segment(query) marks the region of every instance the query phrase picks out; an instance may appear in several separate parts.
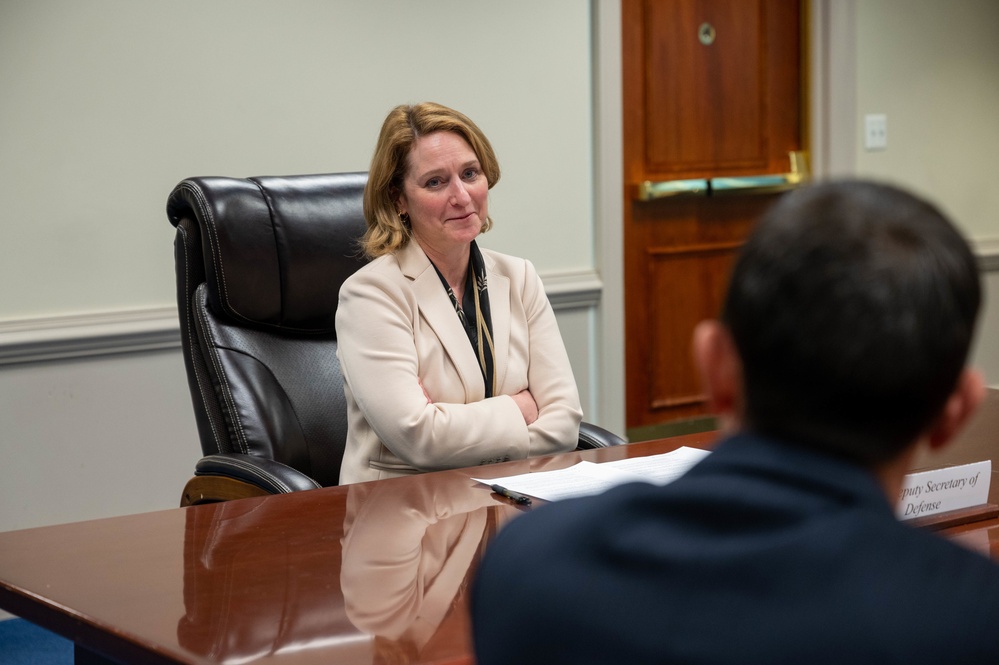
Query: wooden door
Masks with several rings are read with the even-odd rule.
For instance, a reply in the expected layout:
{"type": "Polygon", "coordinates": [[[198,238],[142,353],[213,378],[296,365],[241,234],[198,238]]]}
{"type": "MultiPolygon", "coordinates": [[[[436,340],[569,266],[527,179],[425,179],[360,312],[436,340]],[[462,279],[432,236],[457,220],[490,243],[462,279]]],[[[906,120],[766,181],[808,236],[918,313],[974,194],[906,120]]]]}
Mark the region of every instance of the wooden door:
{"type": "Polygon", "coordinates": [[[706,406],[690,354],[691,333],[698,321],[718,315],[733,257],[762,211],[800,176],[802,148],[801,7],[799,0],[623,0],[624,231],[627,422],[628,429],[705,414],[706,406]]]}

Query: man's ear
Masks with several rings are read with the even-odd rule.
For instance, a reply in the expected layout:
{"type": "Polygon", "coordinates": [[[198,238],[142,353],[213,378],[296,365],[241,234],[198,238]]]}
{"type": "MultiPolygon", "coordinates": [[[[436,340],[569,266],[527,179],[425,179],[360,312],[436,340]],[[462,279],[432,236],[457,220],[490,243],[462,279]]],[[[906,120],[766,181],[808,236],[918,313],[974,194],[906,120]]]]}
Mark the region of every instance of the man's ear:
{"type": "Polygon", "coordinates": [[[708,398],[711,411],[718,416],[724,428],[738,425],[741,421],[743,404],[742,367],[735,344],[728,329],[718,320],[706,320],[699,323],[695,328],[693,336],[694,359],[701,378],[702,387],[708,398]]]}
{"type": "Polygon", "coordinates": [[[927,432],[927,440],[931,449],[938,450],[950,443],[982,402],[985,396],[985,386],[982,374],[976,370],[966,367],[962,372],[953,391],[944,406],[941,412],[931,424],[927,432]]]}

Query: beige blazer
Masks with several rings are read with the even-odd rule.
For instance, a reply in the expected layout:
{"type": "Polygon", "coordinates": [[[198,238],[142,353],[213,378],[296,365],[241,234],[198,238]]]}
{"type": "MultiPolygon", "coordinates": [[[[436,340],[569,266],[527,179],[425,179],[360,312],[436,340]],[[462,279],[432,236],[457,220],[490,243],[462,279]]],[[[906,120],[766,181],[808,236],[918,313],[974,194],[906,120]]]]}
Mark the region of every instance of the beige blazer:
{"type": "Polygon", "coordinates": [[[574,449],[582,416],[577,388],[552,308],[531,262],[483,249],[494,336],[497,395],[487,399],[477,358],[432,264],[415,241],[396,253],[377,258],[350,277],[341,287],[336,318],[339,357],[343,371],[348,412],[348,434],[340,478],[341,485],[437,469],[465,467],[574,449]],[[528,427],[511,396],[528,387],[538,404],[539,418],[528,427]]]}

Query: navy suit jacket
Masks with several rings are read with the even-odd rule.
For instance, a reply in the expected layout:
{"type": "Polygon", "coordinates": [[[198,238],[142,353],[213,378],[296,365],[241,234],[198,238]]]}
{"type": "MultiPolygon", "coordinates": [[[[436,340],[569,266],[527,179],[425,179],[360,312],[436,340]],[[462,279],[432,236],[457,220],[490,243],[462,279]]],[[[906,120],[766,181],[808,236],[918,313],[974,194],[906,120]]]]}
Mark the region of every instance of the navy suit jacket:
{"type": "Polygon", "coordinates": [[[907,663],[999,663],[999,568],[989,559],[932,534],[900,523],[872,474],[850,463],[744,433],[728,440],[684,476],[665,488],[641,483],[621,486],[602,495],[544,505],[510,522],[490,544],[473,588],[472,608],[475,648],[479,665],[522,663],[907,663]]]}

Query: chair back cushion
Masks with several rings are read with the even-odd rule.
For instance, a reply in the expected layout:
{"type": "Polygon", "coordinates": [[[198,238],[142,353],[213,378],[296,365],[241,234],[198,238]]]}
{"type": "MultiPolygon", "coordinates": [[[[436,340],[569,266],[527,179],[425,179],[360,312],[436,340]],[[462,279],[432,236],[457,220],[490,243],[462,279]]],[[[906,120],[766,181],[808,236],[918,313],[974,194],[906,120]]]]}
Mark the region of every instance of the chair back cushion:
{"type": "Polygon", "coordinates": [[[233,178],[191,178],[180,183],[171,195],[167,211],[173,221],[192,215],[198,218],[209,299],[213,308],[236,320],[278,330],[333,334],[339,285],[365,262],[357,242],[365,229],[362,202],[366,173],[351,173],[281,177],[233,178]]]}

